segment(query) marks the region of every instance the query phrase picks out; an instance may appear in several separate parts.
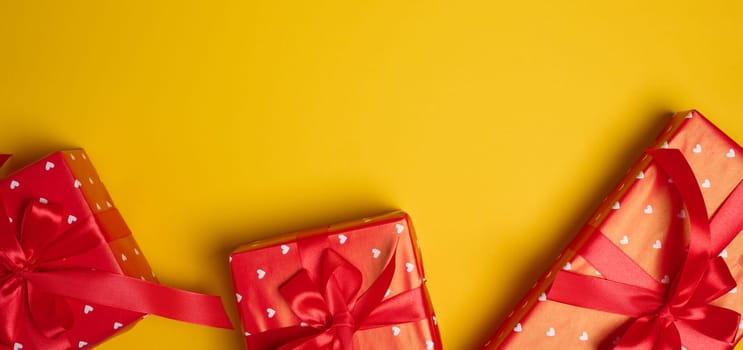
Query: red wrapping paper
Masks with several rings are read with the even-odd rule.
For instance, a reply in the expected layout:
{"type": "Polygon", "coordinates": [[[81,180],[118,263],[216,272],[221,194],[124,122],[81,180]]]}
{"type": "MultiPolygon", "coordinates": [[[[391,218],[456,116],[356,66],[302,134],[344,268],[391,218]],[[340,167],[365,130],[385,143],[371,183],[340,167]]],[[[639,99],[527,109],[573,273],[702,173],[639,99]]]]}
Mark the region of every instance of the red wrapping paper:
{"type": "Polygon", "coordinates": [[[172,289],[156,284],[155,276],[84,151],[78,149],[54,153],[0,180],[0,314],[0,349],[24,350],[89,348],[128,328],[149,312],[191,322],[230,327],[218,298],[172,289]],[[181,311],[180,307],[192,305],[196,311],[181,311]]]}
{"type": "MultiPolygon", "coordinates": [[[[588,262],[580,253],[601,233],[660,285],[671,287],[676,280],[685,256],[689,240],[687,212],[671,180],[652,157],[645,155],[628,173],[569,245],[511,313],[483,348],[527,349],[536,348],[579,349],[609,349],[619,345],[633,319],[627,316],[564,304],[549,299],[550,289],[559,271],[604,278],[599,269],[588,262]]],[[[651,148],[679,149],[693,171],[709,215],[713,216],[743,178],[743,149],[696,111],[677,113],[651,148]]],[[[736,281],[743,281],[743,239],[740,234],[718,253],[736,281]]],[[[743,310],[743,300],[736,288],[710,303],[739,312],[743,310]]],[[[734,337],[734,342],[740,341],[741,335],[739,331],[734,337]]],[[[695,347],[684,346],[690,350],[695,347]]]]}
{"type": "MultiPolygon", "coordinates": [[[[248,349],[256,350],[280,347],[314,349],[374,348],[381,349],[442,349],[435,316],[425,286],[425,276],[414,232],[408,215],[400,211],[375,217],[291,234],[238,248],[230,257],[238,308],[248,349]],[[338,256],[360,271],[361,283],[358,295],[373,294],[372,290],[381,288],[383,277],[388,271],[392,279],[384,292],[382,303],[405,296],[417,301],[401,303],[404,307],[387,315],[398,320],[369,321],[377,310],[365,322],[365,326],[351,332],[347,343],[337,339],[326,342],[318,339],[335,331],[329,329],[340,323],[349,322],[339,315],[322,315],[320,323],[299,316],[285,295],[291,281],[297,282],[301,271],[308,270],[315,280],[301,280],[291,287],[302,287],[317,284],[321,290],[326,287],[318,281],[323,272],[323,262],[328,260],[328,254],[338,256]],[[292,336],[279,335],[280,341],[271,345],[265,341],[266,334],[279,333],[286,328],[292,336]],[[403,314],[411,310],[421,313],[413,319],[401,321],[403,314]],[[296,335],[297,331],[318,336],[305,343],[306,335],[296,335]]],[[[342,289],[354,285],[347,273],[339,279],[342,289]]],[[[358,301],[354,298],[350,298],[349,305],[358,301]]],[[[317,314],[311,307],[308,314],[317,314]]]]}

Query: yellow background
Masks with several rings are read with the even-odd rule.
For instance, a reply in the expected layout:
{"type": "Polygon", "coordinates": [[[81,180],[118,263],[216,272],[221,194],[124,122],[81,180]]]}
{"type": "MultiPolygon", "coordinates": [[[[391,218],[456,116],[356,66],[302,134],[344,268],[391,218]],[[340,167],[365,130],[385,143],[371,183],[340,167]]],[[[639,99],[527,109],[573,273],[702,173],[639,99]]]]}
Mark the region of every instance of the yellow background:
{"type": "MultiPolygon", "coordinates": [[[[697,108],[731,136],[743,141],[743,4],[739,1],[511,1],[56,1],[0,0],[0,151],[17,154],[9,167],[18,167],[49,152],[72,146],[85,147],[160,279],[169,285],[222,295],[234,307],[226,255],[236,245],[286,232],[401,208],[412,214],[417,230],[446,349],[471,349],[482,343],[661,128],[672,111],[697,108]]],[[[100,349],[242,349],[240,334],[150,317],[122,336],[109,340],[100,349]]]]}

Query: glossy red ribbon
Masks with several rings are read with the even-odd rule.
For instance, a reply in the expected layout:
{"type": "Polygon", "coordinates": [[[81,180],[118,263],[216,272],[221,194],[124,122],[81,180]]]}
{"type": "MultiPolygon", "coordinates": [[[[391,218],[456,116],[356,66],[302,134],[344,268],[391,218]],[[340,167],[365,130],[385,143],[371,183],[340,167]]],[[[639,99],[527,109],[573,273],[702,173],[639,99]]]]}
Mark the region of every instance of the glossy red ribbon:
{"type": "Polygon", "coordinates": [[[356,331],[416,321],[426,318],[424,291],[420,287],[409,290],[385,300],[385,296],[395,272],[396,253],[392,255],[382,272],[366,291],[360,293],[363,278],[361,271],[335,251],[327,247],[326,238],[299,239],[299,245],[302,250],[304,268],[279,287],[279,292],[288,303],[296,317],[301,321],[302,325],[269,330],[249,337],[249,344],[254,344],[258,348],[285,350],[293,349],[308,350],[322,349],[343,350],[353,350],[353,335],[356,331]]]}
{"type": "Polygon", "coordinates": [[[685,206],[689,221],[690,241],[687,254],[680,269],[668,286],[657,281],[597,229],[579,253],[606,278],[581,275],[566,271],[559,271],[548,295],[548,299],[581,307],[626,315],[633,318],[627,330],[614,349],[649,349],[678,350],[683,345],[691,349],[707,349],[716,350],[731,349],[741,317],[737,312],[709,304],[735,287],[736,283],[723,259],[717,255],[743,228],[743,185],[739,184],[710,221],[708,217],[703,197],[692,170],[679,150],[673,149],[657,149],[648,151],[663,172],[671,178],[685,206]]]}
{"type": "Polygon", "coordinates": [[[74,318],[66,299],[72,298],[95,304],[146,314],[153,314],[187,322],[231,329],[231,325],[219,297],[187,292],[111,272],[111,253],[93,216],[70,225],[65,220],[60,206],[35,202],[27,207],[22,219],[19,232],[13,232],[5,219],[0,226],[0,343],[8,341],[11,345],[21,333],[30,347],[37,349],[67,349],[71,347],[68,340],[61,335],[73,326],[74,318]]]}

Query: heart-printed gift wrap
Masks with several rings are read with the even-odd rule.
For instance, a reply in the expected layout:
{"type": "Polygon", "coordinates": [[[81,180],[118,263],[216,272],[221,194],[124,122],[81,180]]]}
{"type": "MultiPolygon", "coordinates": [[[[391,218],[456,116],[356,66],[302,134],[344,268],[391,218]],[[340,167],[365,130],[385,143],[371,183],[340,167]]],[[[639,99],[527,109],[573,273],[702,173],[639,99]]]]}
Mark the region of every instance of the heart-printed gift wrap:
{"type": "MultiPolygon", "coordinates": [[[[154,274],[84,151],[77,149],[54,153],[0,180],[0,349],[47,350],[89,348],[126,329],[149,313],[190,322],[227,328],[231,327],[218,297],[182,291],[159,285],[154,274]]],[[[0,166],[10,157],[3,154],[0,158],[0,166]]]]}
{"type": "Polygon", "coordinates": [[[743,149],[696,111],[676,113],[651,148],[628,172],[567,247],[507,317],[483,349],[680,349],[731,349],[741,338],[739,314],[743,309],[743,292],[734,286],[743,280],[743,235],[739,235],[741,228],[742,207],[743,149]]]}
{"type": "Polygon", "coordinates": [[[240,247],[230,257],[236,300],[244,331],[245,340],[249,350],[272,349],[442,349],[436,319],[425,285],[425,277],[417,240],[408,215],[398,211],[374,217],[290,234],[240,247]]]}

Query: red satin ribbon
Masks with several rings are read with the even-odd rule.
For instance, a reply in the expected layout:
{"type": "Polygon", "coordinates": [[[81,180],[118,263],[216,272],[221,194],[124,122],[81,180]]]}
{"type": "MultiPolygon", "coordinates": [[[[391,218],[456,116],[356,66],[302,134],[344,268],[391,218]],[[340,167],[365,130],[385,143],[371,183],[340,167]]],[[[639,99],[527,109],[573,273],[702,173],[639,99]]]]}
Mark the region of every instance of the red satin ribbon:
{"type": "MultiPolygon", "coordinates": [[[[423,289],[418,287],[384,300],[385,295],[395,273],[396,253],[392,255],[382,272],[366,291],[360,293],[362,282],[362,275],[361,271],[328,246],[326,237],[301,238],[298,242],[301,250],[302,262],[305,267],[279,287],[279,292],[288,303],[295,315],[304,325],[274,329],[249,336],[248,341],[251,348],[288,350],[292,349],[309,350],[314,349],[353,350],[353,335],[356,331],[403,323],[413,322],[426,318],[426,300],[423,289]]],[[[396,244],[392,247],[396,252],[396,244]]]]}
{"type": "Polygon", "coordinates": [[[42,204],[35,202],[27,207],[18,233],[11,231],[9,224],[3,220],[0,226],[0,342],[12,344],[21,333],[32,348],[43,349],[66,349],[71,347],[68,341],[61,335],[73,327],[74,318],[65,298],[72,298],[95,304],[142,313],[152,314],[183,321],[217,327],[232,328],[219,297],[187,292],[111,272],[111,253],[93,216],[70,225],[64,219],[61,207],[54,204],[42,204]]]}
{"type": "Polygon", "coordinates": [[[687,254],[680,269],[671,282],[668,288],[654,279],[597,229],[579,253],[606,278],[591,277],[566,271],[559,271],[548,295],[548,299],[577,306],[631,316],[633,320],[614,349],[651,349],[678,350],[683,345],[691,349],[707,349],[716,350],[731,349],[741,317],[737,312],[708,304],[735,287],[736,283],[724,261],[716,255],[743,229],[743,187],[740,183],[717,212],[711,223],[708,218],[704,201],[692,170],[678,149],[657,149],[648,151],[658,165],[673,181],[686,208],[689,220],[690,241],[687,254]]]}

